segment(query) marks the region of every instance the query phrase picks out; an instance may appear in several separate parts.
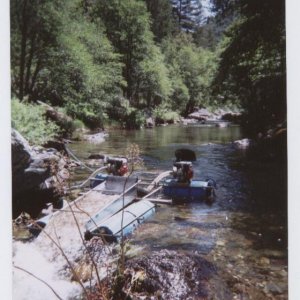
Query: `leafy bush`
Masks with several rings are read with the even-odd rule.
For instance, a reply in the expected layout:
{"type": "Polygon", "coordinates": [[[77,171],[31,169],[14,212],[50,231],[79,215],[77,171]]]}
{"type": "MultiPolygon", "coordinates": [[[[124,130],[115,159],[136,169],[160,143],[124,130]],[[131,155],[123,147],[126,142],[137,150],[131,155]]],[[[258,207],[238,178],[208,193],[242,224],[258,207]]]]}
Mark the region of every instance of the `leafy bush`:
{"type": "Polygon", "coordinates": [[[54,138],[60,133],[59,127],[53,123],[47,121],[44,115],[45,111],[45,108],[41,106],[31,104],[21,103],[16,99],[12,99],[12,108],[11,113],[12,123],[12,127],[19,131],[31,144],[41,145],[54,138]]]}
{"type": "Polygon", "coordinates": [[[157,124],[161,124],[166,122],[169,123],[174,123],[178,121],[179,121],[180,117],[178,112],[174,111],[171,111],[168,107],[164,105],[159,105],[161,106],[157,106],[153,111],[153,116],[155,119],[155,121],[157,124]]]}
{"type": "Polygon", "coordinates": [[[145,124],[146,120],[145,114],[141,111],[134,109],[133,109],[130,114],[126,117],[125,121],[125,125],[127,129],[138,129],[142,127],[145,124]]]}
{"type": "Polygon", "coordinates": [[[142,127],[145,123],[146,119],[146,112],[142,110],[140,110],[131,106],[129,100],[126,99],[121,97],[115,97],[107,108],[107,113],[110,117],[110,123],[113,119],[114,120],[118,121],[120,125],[125,127],[127,129],[138,129],[142,127]]]}
{"type": "Polygon", "coordinates": [[[74,129],[76,130],[80,130],[85,129],[85,125],[84,124],[81,120],[77,119],[76,118],[73,122],[74,129]]]}

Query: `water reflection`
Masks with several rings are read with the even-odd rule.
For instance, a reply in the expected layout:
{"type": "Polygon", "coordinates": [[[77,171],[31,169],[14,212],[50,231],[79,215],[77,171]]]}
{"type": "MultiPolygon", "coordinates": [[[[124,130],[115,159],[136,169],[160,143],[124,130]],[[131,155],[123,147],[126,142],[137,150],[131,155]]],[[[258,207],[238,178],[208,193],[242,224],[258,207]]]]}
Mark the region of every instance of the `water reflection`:
{"type": "Polygon", "coordinates": [[[185,126],[171,125],[164,127],[157,127],[153,129],[131,130],[114,130],[109,133],[109,137],[105,142],[100,144],[78,143],[73,144],[72,148],[77,154],[83,158],[88,156],[89,153],[106,153],[118,155],[124,155],[124,151],[128,145],[134,143],[138,144],[143,154],[155,158],[162,160],[169,160],[174,157],[172,151],[179,147],[186,146],[190,148],[194,148],[200,145],[211,143],[226,143],[231,142],[241,137],[241,131],[239,127],[235,126],[223,128],[196,126],[185,126]]]}

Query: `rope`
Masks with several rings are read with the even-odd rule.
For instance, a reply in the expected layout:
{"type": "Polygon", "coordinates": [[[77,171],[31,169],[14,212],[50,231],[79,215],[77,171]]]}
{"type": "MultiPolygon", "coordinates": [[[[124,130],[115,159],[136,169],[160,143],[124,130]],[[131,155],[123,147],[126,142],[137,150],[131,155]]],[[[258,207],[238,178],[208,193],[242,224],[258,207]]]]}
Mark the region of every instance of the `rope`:
{"type": "Polygon", "coordinates": [[[79,161],[80,165],[93,172],[94,170],[81,161],[78,157],[76,157],[74,153],[68,148],[66,144],[65,143],[65,148],[68,154],[75,159],[78,163],[79,161]]]}

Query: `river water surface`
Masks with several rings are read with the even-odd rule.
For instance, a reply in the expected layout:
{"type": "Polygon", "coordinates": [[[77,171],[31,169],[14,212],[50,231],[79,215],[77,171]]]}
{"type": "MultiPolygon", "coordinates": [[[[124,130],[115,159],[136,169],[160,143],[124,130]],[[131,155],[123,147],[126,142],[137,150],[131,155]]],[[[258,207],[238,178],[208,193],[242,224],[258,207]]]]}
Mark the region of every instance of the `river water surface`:
{"type": "MultiPolygon", "coordinates": [[[[170,125],[170,126],[134,131],[116,130],[109,132],[109,137],[101,145],[79,142],[70,147],[79,158],[85,159],[91,154],[97,153],[115,155],[124,155],[126,149],[132,142],[139,146],[146,171],[160,171],[171,170],[174,159],[174,151],[179,148],[188,148],[196,152],[197,160],[194,164],[194,177],[202,179],[213,178],[217,183],[216,200],[210,207],[204,203],[170,206],[160,205],[154,217],[135,231],[131,237],[131,245],[140,249],[140,256],[164,249],[171,250],[189,255],[198,254],[214,265],[215,273],[209,279],[212,291],[213,299],[287,299],[287,216],[286,167],[284,163],[263,160],[233,146],[232,142],[244,137],[240,127],[234,126],[219,128],[212,126],[194,125],[184,126],[170,125]]],[[[77,173],[75,179],[80,180],[88,175],[83,171],[77,173]]]]}

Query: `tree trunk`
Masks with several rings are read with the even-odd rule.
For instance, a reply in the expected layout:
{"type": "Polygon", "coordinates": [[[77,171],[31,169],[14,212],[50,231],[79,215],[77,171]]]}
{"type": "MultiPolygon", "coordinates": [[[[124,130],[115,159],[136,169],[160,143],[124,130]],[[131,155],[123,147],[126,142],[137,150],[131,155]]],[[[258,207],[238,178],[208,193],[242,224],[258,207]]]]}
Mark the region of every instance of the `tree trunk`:
{"type": "Polygon", "coordinates": [[[32,62],[35,50],[35,47],[36,35],[34,32],[30,42],[30,48],[29,57],[27,61],[26,70],[25,85],[25,94],[29,94],[30,90],[30,80],[31,70],[32,62]]]}
{"type": "Polygon", "coordinates": [[[27,6],[27,0],[24,0],[23,8],[22,13],[22,19],[21,36],[22,34],[21,43],[21,47],[20,62],[19,81],[19,99],[22,100],[24,96],[24,76],[25,66],[26,54],[27,34],[27,16],[26,12],[27,6]]]}

